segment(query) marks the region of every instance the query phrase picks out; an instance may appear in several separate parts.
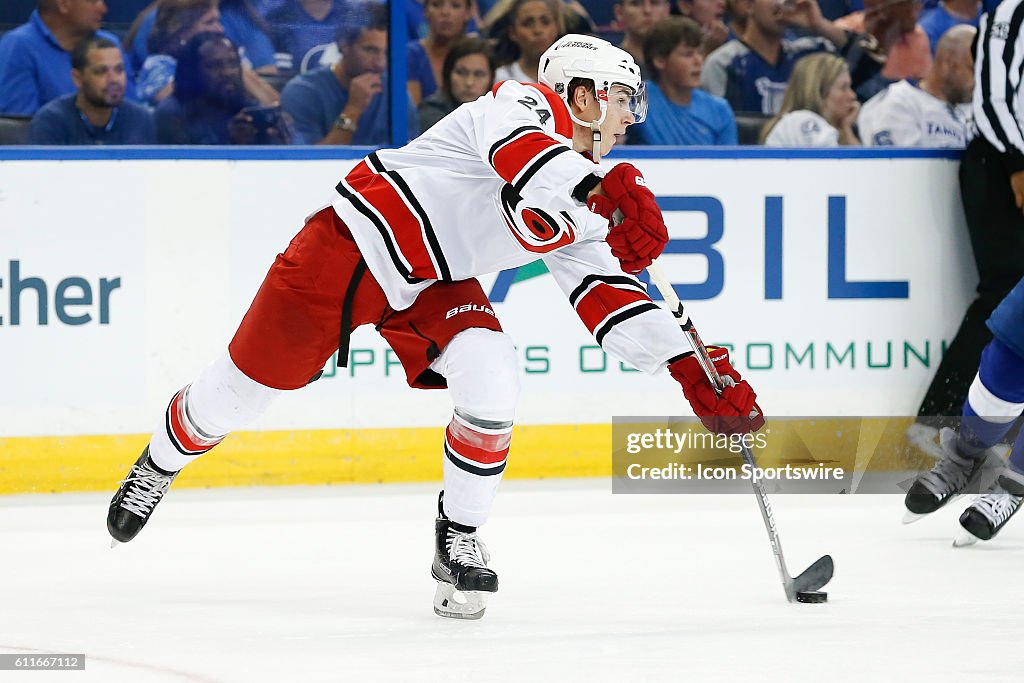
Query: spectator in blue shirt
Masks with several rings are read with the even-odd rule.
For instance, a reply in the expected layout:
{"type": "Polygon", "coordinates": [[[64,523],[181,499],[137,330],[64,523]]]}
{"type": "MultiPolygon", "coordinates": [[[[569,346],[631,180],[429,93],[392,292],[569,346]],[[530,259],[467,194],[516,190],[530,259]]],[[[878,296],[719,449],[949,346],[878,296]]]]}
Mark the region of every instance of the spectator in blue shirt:
{"type": "Polygon", "coordinates": [[[287,144],[291,142],[291,123],[278,106],[262,106],[248,98],[243,82],[241,61],[237,48],[223,34],[207,32],[192,37],[179,54],[176,67],[174,93],[159,104],[155,112],[158,142],[162,144],[196,145],[269,144],[287,144]]]}
{"type": "Polygon", "coordinates": [[[982,10],[982,0],[944,0],[934,7],[926,10],[921,15],[918,23],[928,36],[930,48],[933,55],[935,54],[937,43],[946,32],[955,25],[966,24],[977,28],[982,10]]]}
{"type": "MultiPolygon", "coordinates": [[[[295,120],[296,144],[367,145],[381,145],[390,143],[386,82],[383,76],[386,67],[388,34],[388,11],[385,5],[367,4],[351,15],[338,31],[338,42],[343,58],[333,66],[295,76],[280,93],[283,109],[295,120]]],[[[407,94],[409,139],[418,133],[416,122],[416,107],[407,94]]]]}
{"type": "Polygon", "coordinates": [[[408,85],[413,101],[418,104],[435,93],[442,76],[442,68],[446,57],[454,44],[466,34],[467,27],[472,15],[472,0],[426,0],[423,9],[429,32],[425,38],[410,40],[407,53],[408,65],[408,85]]]}
{"type": "MultiPolygon", "coordinates": [[[[120,45],[115,36],[99,29],[107,9],[103,0],[39,0],[28,22],[4,34],[0,39],[0,113],[9,114],[32,115],[47,102],[59,96],[76,92],[72,81],[70,52],[77,43],[95,33],[120,45]]],[[[135,96],[133,78],[129,70],[126,95],[132,100],[135,96]]]]}
{"type": "Polygon", "coordinates": [[[734,114],[725,99],[711,95],[700,89],[704,34],[700,26],[693,20],[681,17],[670,17],[651,28],[646,35],[643,44],[645,61],[655,81],[647,83],[648,95],[648,115],[643,123],[630,128],[630,142],[659,145],[737,145],[737,129],[734,114]]]}
{"type": "Polygon", "coordinates": [[[61,96],[44,105],[34,116],[30,126],[28,140],[29,144],[48,145],[88,145],[155,144],[155,130],[152,115],[144,106],[124,101],[127,79],[123,53],[117,44],[105,38],[94,36],[81,41],[71,53],[72,75],[78,93],[61,96]]]}

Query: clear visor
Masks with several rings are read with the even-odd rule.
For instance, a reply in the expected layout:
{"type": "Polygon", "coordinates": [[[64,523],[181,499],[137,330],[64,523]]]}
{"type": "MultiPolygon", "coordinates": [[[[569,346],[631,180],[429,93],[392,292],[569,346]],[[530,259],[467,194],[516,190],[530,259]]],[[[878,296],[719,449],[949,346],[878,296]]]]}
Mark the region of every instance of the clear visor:
{"type": "Polygon", "coordinates": [[[647,96],[645,83],[641,81],[638,90],[634,92],[633,87],[617,83],[612,84],[608,96],[609,112],[632,114],[633,123],[640,123],[645,120],[647,111],[647,96]]]}

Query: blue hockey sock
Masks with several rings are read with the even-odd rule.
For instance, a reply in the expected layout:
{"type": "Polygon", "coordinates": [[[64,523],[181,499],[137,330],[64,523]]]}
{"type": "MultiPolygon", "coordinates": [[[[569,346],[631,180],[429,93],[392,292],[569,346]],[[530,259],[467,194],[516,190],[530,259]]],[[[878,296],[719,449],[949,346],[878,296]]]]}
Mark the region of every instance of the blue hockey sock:
{"type": "MultiPolygon", "coordinates": [[[[1000,442],[1024,409],[1024,360],[996,338],[984,348],[978,374],[970,387],[968,398],[964,406],[958,446],[966,454],[974,455],[1000,442]]],[[[1024,471],[1024,445],[1018,455],[1022,471],[1024,471]]]]}

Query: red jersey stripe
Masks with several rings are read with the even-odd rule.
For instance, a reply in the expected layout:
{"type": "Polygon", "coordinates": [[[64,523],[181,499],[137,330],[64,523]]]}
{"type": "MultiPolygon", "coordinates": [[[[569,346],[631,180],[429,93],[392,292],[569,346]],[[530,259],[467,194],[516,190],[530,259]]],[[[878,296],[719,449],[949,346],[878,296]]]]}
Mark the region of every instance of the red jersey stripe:
{"type": "Polygon", "coordinates": [[[577,313],[588,329],[592,334],[603,320],[614,312],[631,304],[642,301],[650,301],[649,297],[645,294],[632,289],[621,289],[602,283],[595,286],[577,302],[576,307],[577,313]]]}
{"type": "Polygon", "coordinates": [[[355,175],[362,164],[354,169],[345,179],[356,193],[357,192],[363,201],[379,213],[394,236],[398,248],[411,266],[411,276],[420,278],[437,280],[441,279],[431,259],[429,251],[424,239],[423,229],[419,220],[406,203],[400,194],[384,175],[368,172],[364,175],[355,175]]]}
{"type": "Polygon", "coordinates": [[[494,153],[492,162],[495,170],[507,183],[512,184],[514,180],[532,160],[546,150],[560,144],[544,133],[533,131],[525,134],[505,144],[494,153]]]}

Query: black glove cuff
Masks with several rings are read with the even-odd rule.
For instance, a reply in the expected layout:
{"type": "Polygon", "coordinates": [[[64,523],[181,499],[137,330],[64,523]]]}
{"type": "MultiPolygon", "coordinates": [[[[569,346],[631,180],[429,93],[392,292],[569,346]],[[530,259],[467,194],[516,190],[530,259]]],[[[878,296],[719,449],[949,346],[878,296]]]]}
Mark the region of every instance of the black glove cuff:
{"type": "Polygon", "coordinates": [[[592,174],[588,174],[572,191],[571,196],[581,204],[586,206],[589,193],[604,179],[602,177],[592,174]]]}

